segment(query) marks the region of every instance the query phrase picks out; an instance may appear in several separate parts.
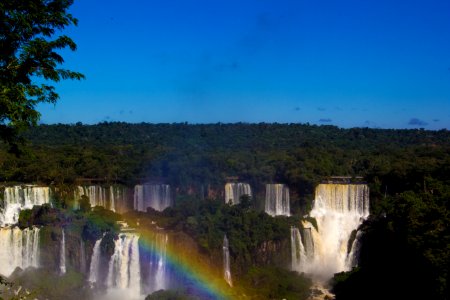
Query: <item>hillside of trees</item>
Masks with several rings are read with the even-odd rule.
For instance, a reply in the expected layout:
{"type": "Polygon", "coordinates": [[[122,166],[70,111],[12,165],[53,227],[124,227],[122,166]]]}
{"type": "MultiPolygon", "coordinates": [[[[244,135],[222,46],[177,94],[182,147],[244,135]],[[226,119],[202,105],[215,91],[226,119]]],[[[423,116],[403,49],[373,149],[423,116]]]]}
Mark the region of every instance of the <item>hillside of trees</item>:
{"type": "MultiPolygon", "coordinates": [[[[293,212],[299,217],[306,212],[313,198],[316,184],[333,175],[361,176],[370,185],[371,217],[361,226],[365,233],[362,243],[359,267],[350,272],[337,274],[333,280],[336,299],[376,299],[447,299],[450,234],[449,230],[450,166],[450,131],[404,130],[387,130],[363,128],[343,129],[332,126],[319,126],[304,124],[214,124],[208,125],[103,123],[96,125],[41,125],[26,133],[24,138],[28,140],[19,157],[9,153],[6,145],[1,145],[0,164],[0,180],[4,182],[18,182],[54,184],[71,184],[82,178],[91,178],[109,183],[116,182],[132,185],[149,179],[168,183],[176,187],[180,195],[174,208],[166,210],[161,216],[169,228],[181,228],[206,249],[220,245],[223,229],[233,232],[231,227],[260,222],[265,224],[274,240],[286,238],[290,220],[271,222],[268,216],[250,210],[245,214],[245,207],[229,207],[198,198],[182,198],[182,193],[193,189],[198,191],[206,186],[221,190],[228,177],[234,176],[258,189],[265,183],[276,182],[285,183],[290,187],[293,212]]],[[[242,260],[242,265],[253,259],[248,256],[260,240],[261,230],[257,230],[249,237],[236,230],[231,247],[233,256],[242,260]]]]}
{"type": "Polygon", "coordinates": [[[297,197],[293,197],[295,202],[298,198],[313,194],[315,185],[326,177],[336,175],[363,176],[371,185],[372,194],[394,194],[422,184],[425,177],[439,178],[447,174],[450,163],[450,132],[446,130],[437,131],[415,130],[385,130],[364,128],[342,129],[332,126],[322,126],[295,124],[229,124],[191,125],[182,123],[172,124],[151,124],[103,123],[95,125],[84,125],[78,123],[73,125],[41,125],[27,132],[24,138],[29,141],[22,149],[21,157],[7,153],[7,145],[1,146],[0,165],[0,180],[11,182],[71,183],[80,178],[95,178],[110,182],[120,182],[131,185],[146,179],[155,179],[169,183],[181,189],[210,185],[221,189],[228,176],[237,176],[254,187],[269,182],[280,182],[288,184],[297,197]]]}

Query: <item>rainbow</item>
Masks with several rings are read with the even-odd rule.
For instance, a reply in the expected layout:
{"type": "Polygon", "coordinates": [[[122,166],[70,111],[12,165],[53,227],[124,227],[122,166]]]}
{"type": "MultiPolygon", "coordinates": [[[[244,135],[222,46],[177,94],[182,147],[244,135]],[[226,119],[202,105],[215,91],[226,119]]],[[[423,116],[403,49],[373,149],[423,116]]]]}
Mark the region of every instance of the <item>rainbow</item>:
{"type": "Polygon", "coordinates": [[[169,240],[164,254],[160,247],[155,246],[155,232],[149,231],[139,231],[140,235],[140,251],[144,251],[144,254],[151,255],[165,255],[167,263],[170,269],[183,279],[183,283],[186,283],[188,293],[196,296],[202,299],[225,299],[237,299],[238,288],[230,288],[223,277],[223,271],[217,268],[213,269],[206,261],[205,256],[201,256],[190,238],[183,234],[177,233],[169,233],[169,240]]]}

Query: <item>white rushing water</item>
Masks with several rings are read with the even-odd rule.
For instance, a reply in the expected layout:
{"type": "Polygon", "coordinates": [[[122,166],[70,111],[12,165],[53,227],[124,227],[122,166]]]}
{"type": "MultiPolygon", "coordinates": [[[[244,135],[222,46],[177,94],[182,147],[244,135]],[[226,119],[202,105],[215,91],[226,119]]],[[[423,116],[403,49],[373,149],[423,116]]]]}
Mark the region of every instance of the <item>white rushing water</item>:
{"type": "Polygon", "coordinates": [[[303,267],[306,262],[306,252],[304,248],[299,229],[296,227],[291,227],[291,266],[292,270],[297,271],[301,271],[302,265],[303,267]]]}
{"type": "Polygon", "coordinates": [[[114,293],[116,290],[125,291],[132,299],[139,298],[141,289],[140,288],[141,282],[139,249],[138,244],[139,236],[133,233],[121,233],[115,243],[115,248],[114,253],[111,257],[109,264],[107,280],[108,293],[114,293]]]}
{"type": "Polygon", "coordinates": [[[283,215],[290,216],[290,201],[289,188],[283,184],[266,184],[265,208],[265,212],[272,216],[283,215]]]}
{"type": "Polygon", "coordinates": [[[118,185],[103,186],[95,185],[89,186],[77,186],[74,192],[75,201],[75,208],[79,208],[79,202],[82,196],[88,196],[91,207],[100,206],[115,212],[120,210],[122,206],[127,202],[126,197],[127,195],[125,187],[118,185]]]}
{"type": "Polygon", "coordinates": [[[19,215],[21,210],[26,209],[30,209],[37,205],[42,205],[50,202],[50,191],[49,187],[27,186],[15,186],[11,187],[5,187],[3,195],[3,201],[0,201],[0,226],[12,225],[18,222],[19,215]]]}
{"type": "Polygon", "coordinates": [[[150,207],[158,211],[162,211],[166,208],[172,205],[172,200],[170,186],[163,184],[147,184],[143,185],[136,185],[134,191],[134,210],[141,211],[145,212],[150,207]]]}
{"type": "Polygon", "coordinates": [[[99,186],[94,186],[79,186],[76,188],[74,193],[75,199],[78,203],[80,201],[82,196],[84,196],[88,197],[91,207],[99,206],[110,209],[107,199],[107,191],[105,187],[99,186]]]}
{"type": "Polygon", "coordinates": [[[63,275],[66,273],[66,249],[65,236],[65,232],[63,228],[62,230],[62,236],[60,248],[60,274],[63,275]]]}
{"type": "Polygon", "coordinates": [[[114,243],[114,253],[109,259],[106,278],[101,275],[101,244],[102,238],[96,241],[94,247],[89,270],[88,282],[95,283],[99,286],[105,285],[107,289],[105,299],[140,299],[144,295],[150,294],[159,290],[170,288],[170,276],[168,268],[167,255],[167,250],[169,237],[167,233],[159,232],[155,232],[147,242],[145,252],[141,254],[139,250],[139,235],[131,232],[124,232],[119,234],[119,238],[114,243]]]}
{"type": "Polygon", "coordinates": [[[158,232],[154,236],[152,240],[149,244],[147,249],[148,259],[148,273],[145,284],[146,288],[146,293],[152,293],[159,290],[169,288],[169,276],[167,268],[167,247],[169,238],[167,234],[158,232]]]}
{"type": "Polygon", "coordinates": [[[39,247],[39,233],[40,229],[36,227],[31,228],[27,228],[23,230],[17,227],[11,228],[0,228],[0,275],[8,276],[18,267],[25,269],[29,267],[39,267],[39,258],[40,254],[39,247]]]}
{"type": "Polygon", "coordinates": [[[100,239],[95,242],[91,259],[89,271],[89,277],[88,281],[92,283],[99,281],[100,265],[100,246],[102,239],[100,239]]]}
{"type": "Polygon", "coordinates": [[[300,231],[296,228],[291,230],[292,268],[297,271],[308,273],[320,280],[325,280],[331,277],[335,273],[348,270],[355,265],[355,257],[357,250],[353,247],[359,247],[359,234],[352,244],[351,250],[347,248],[352,232],[357,229],[364,219],[368,217],[369,213],[369,191],[367,185],[359,184],[320,184],[316,189],[315,199],[313,208],[310,213],[310,217],[314,218],[317,224],[318,230],[309,222],[304,221],[303,225],[304,229],[300,231]]]}
{"type": "Polygon", "coordinates": [[[229,246],[229,242],[226,235],[224,236],[223,245],[223,254],[224,274],[224,278],[227,283],[232,287],[233,286],[232,282],[230,266],[230,259],[229,246]]]}
{"type": "Polygon", "coordinates": [[[227,203],[231,202],[233,205],[236,204],[240,203],[240,198],[245,195],[252,196],[252,193],[250,185],[246,183],[226,183],[225,188],[225,202],[227,203]]]}
{"type": "Polygon", "coordinates": [[[111,185],[109,188],[109,200],[110,206],[109,208],[113,211],[121,213],[125,211],[127,205],[125,204],[129,201],[127,201],[127,190],[128,189],[123,186],[117,185],[111,185]]]}

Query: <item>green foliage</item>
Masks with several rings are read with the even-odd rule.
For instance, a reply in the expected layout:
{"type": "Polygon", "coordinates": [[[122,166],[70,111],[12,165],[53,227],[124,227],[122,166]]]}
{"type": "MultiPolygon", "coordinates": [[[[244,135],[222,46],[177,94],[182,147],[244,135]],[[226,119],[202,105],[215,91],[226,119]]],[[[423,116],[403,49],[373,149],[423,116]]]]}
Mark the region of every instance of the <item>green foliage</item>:
{"type": "Polygon", "coordinates": [[[82,195],[80,201],[79,200],[80,211],[84,213],[89,212],[91,209],[91,207],[89,199],[86,195],[82,195]]]}
{"type": "Polygon", "coordinates": [[[109,210],[105,209],[101,207],[95,207],[92,211],[85,215],[86,221],[82,233],[83,239],[87,240],[91,240],[95,241],[102,237],[103,233],[107,232],[116,233],[119,231],[119,227],[116,222],[120,220],[120,216],[109,210]]]}
{"type": "MultiPolygon", "coordinates": [[[[336,277],[335,291],[338,299],[360,299],[362,295],[376,299],[403,298],[444,299],[448,275],[450,156],[450,132],[446,130],[436,131],[414,130],[381,130],[364,128],[342,129],[331,126],[314,126],[298,124],[214,124],[208,125],[103,123],[95,125],[43,125],[31,130],[26,136],[32,145],[29,150],[20,160],[7,153],[4,146],[0,150],[0,181],[40,182],[60,184],[74,183],[80,177],[95,178],[132,185],[144,178],[157,179],[177,187],[177,198],[175,206],[162,212],[131,213],[140,224],[144,224],[144,216],[149,216],[144,225],[150,225],[153,220],[166,229],[183,230],[195,239],[205,252],[220,251],[224,234],[228,236],[233,267],[242,268],[255,266],[255,252],[265,243],[289,240],[289,228],[309,211],[314,195],[314,186],[330,175],[361,175],[370,186],[371,212],[373,216],[364,224],[360,268],[353,272],[336,277]],[[240,205],[230,206],[204,197],[221,198],[220,192],[228,176],[236,176],[260,190],[262,184],[270,182],[285,182],[291,190],[291,205],[295,218],[273,218],[254,210],[261,196],[255,192],[250,204],[244,200],[240,205]]],[[[83,229],[83,236],[92,240],[98,239],[104,232],[114,232],[115,223],[107,222],[114,216],[102,215],[82,209],[79,213],[66,212],[62,215],[51,210],[37,219],[42,223],[75,222],[80,217],[87,222],[83,229]]],[[[23,226],[33,223],[34,213],[23,212],[23,226]]],[[[69,207],[70,199],[64,199],[57,208],[69,207]]]]}
{"type": "Polygon", "coordinates": [[[52,81],[57,82],[63,79],[80,79],[85,78],[82,74],[68,70],[58,68],[64,61],[63,57],[59,54],[59,50],[68,48],[74,52],[76,45],[67,35],[55,36],[67,26],[76,25],[77,21],[72,15],[67,12],[73,1],[61,0],[50,1],[44,0],[35,1],[31,0],[13,0],[0,2],[0,17],[2,25],[0,44],[0,137],[13,145],[18,141],[18,131],[31,125],[36,125],[40,115],[35,108],[41,102],[56,103],[58,96],[54,87],[47,83],[52,81]]]}
{"type": "Polygon", "coordinates": [[[26,209],[21,211],[20,212],[19,217],[19,221],[18,223],[19,227],[23,228],[31,226],[34,222],[33,214],[31,209],[26,209]]]}
{"type": "Polygon", "coordinates": [[[22,228],[37,226],[68,227],[71,231],[81,235],[84,240],[88,240],[95,241],[103,236],[104,233],[111,233],[113,239],[119,230],[119,226],[117,223],[121,218],[119,215],[109,210],[100,207],[96,207],[91,211],[81,211],[83,210],[74,211],[70,209],[54,208],[47,204],[40,206],[34,206],[32,210],[26,209],[20,212],[18,225],[22,228]]]}
{"type": "Polygon", "coordinates": [[[69,269],[65,275],[61,276],[60,275],[45,269],[29,269],[25,271],[15,275],[14,274],[12,279],[16,285],[19,285],[29,290],[33,291],[32,297],[24,299],[89,299],[91,298],[89,289],[84,288],[84,276],[69,269]]]}
{"type": "Polygon", "coordinates": [[[32,291],[26,291],[22,288],[13,282],[9,280],[8,280],[0,275],[0,300],[6,299],[9,300],[21,300],[34,299],[34,297],[36,293],[32,291]]]}
{"type": "Polygon", "coordinates": [[[263,212],[259,212],[250,208],[251,203],[244,197],[238,205],[232,205],[224,204],[223,201],[203,200],[184,201],[178,202],[174,208],[167,209],[161,214],[163,217],[159,219],[152,215],[152,219],[168,229],[183,230],[196,240],[202,249],[210,253],[222,248],[225,233],[229,240],[230,250],[230,254],[241,268],[245,268],[257,263],[258,257],[254,256],[264,243],[281,243],[289,239],[290,227],[298,222],[297,218],[280,217],[274,218],[263,212]]]}
{"type": "Polygon", "coordinates": [[[18,224],[20,228],[30,227],[34,225],[40,226],[49,225],[60,224],[65,218],[64,213],[60,210],[56,208],[52,208],[49,204],[45,204],[41,206],[35,206],[31,209],[27,209],[20,211],[18,224]]]}
{"type": "Polygon", "coordinates": [[[246,292],[251,295],[251,299],[295,299],[297,300],[306,299],[310,296],[311,280],[308,278],[295,272],[268,266],[266,267],[255,267],[251,268],[244,278],[244,284],[246,292]]]}
{"type": "Polygon", "coordinates": [[[308,212],[315,186],[328,175],[362,175],[371,185],[371,193],[376,196],[375,201],[382,198],[385,192],[392,195],[413,188],[422,181],[424,176],[439,177],[436,171],[439,166],[450,165],[450,131],[382,130],[364,128],[345,129],[329,126],[314,126],[298,124],[215,124],[210,125],[101,123],[96,125],[41,125],[33,129],[25,136],[30,142],[30,149],[19,159],[0,150],[0,180],[6,181],[72,183],[78,178],[100,178],[110,182],[121,182],[132,185],[144,178],[156,178],[178,187],[182,193],[189,189],[204,196],[208,187],[222,190],[227,176],[236,176],[254,186],[269,182],[284,182],[290,187],[293,213],[304,215],[308,212]]]}
{"type": "Polygon", "coordinates": [[[364,223],[362,228],[365,233],[362,238],[360,267],[352,272],[339,274],[334,277],[334,291],[337,299],[358,299],[363,291],[368,296],[364,299],[447,299],[448,279],[448,263],[450,259],[448,248],[450,244],[450,231],[448,225],[450,221],[449,209],[450,189],[448,174],[442,177],[443,181],[427,178],[414,190],[406,191],[391,197],[387,197],[377,204],[375,211],[381,212],[364,223]],[[425,191],[421,188],[426,185],[425,191]]]}

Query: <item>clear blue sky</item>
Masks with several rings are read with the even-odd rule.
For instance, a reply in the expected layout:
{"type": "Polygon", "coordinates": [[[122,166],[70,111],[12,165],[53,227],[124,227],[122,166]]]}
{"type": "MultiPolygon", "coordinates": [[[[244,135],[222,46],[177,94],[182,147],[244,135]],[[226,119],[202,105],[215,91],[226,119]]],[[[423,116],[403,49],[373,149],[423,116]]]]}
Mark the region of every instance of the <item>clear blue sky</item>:
{"type": "Polygon", "coordinates": [[[450,0],[399,1],[391,0],[189,0],[76,0],[70,12],[79,19],[79,25],[65,31],[79,45],[76,53],[64,52],[67,67],[84,73],[88,79],[81,81],[69,81],[56,84],[61,97],[57,105],[41,105],[42,123],[95,123],[105,121],[214,123],[219,122],[294,122],[337,125],[343,127],[365,126],[387,128],[409,128],[422,127],[430,129],[450,128],[450,0]]]}

